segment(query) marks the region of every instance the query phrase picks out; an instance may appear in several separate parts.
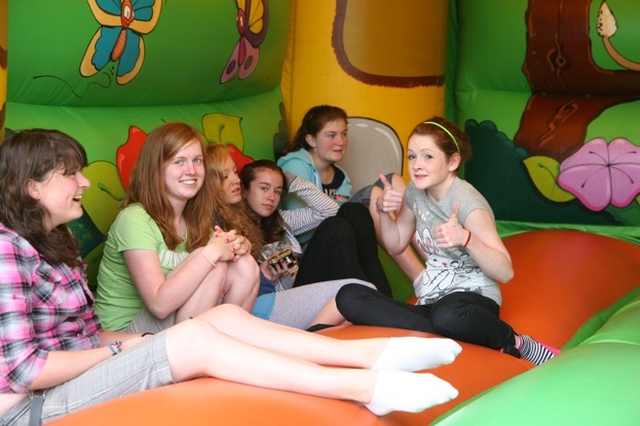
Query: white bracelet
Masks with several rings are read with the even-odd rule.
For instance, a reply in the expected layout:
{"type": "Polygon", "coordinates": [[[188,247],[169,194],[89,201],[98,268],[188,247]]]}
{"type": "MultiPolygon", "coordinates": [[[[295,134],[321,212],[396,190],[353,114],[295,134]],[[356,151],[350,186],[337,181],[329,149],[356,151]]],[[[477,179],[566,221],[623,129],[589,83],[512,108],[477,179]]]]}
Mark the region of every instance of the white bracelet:
{"type": "Polygon", "coordinates": [[[215,267],[215,263],[210,260],[206,255],[204,252],[204,248],[200,253],[211,266],[212,268],[215,267]]]}

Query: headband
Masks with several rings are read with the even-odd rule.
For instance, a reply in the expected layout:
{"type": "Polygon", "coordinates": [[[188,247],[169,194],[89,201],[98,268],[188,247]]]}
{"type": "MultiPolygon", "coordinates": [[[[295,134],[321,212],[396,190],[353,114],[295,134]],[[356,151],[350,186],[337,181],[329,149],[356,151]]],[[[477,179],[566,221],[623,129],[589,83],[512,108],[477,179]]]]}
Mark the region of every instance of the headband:
{"type": "Polygon", "coordinates": [[[431,121],[425,121],[424,124],[429,124],[437,126],[449,135],[453,141],[457,149],[457,152],[460,153],[460,148],[458,143],[456,139],[450,131],[445,127],[438,123],[431,121]]]}

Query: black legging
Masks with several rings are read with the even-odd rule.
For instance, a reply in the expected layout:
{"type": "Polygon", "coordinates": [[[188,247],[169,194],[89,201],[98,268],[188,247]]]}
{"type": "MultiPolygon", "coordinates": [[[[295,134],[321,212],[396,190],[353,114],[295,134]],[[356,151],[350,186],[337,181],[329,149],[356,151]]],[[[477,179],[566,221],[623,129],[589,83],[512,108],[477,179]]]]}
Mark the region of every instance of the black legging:
{"type": "Polygon", "coordinates": [[[373,283],[380,292],[391,297],[392,293],[390,285],[378,256],[378,248],[373,221],[367,208],[358,203],[345,203],[340,208],[336,216],[324,220],[315,231],[304,252],[295,281],[294,287],[315,282],[346,278],[357,278],[373,283]]]}
{"type": "Polygon", "coordinates": [[[515,342],[514,331],[510,325],[499,319],[499,305],[489,298],[473,292],[455,292],[443,297],[432,305],[414,305],[393,299],[365,286],[350,283],[339,290],[336,299],[338,309],[345,319],[354,324],[391,327],[427,332],[495,349],[513,346],[515,342]]]}

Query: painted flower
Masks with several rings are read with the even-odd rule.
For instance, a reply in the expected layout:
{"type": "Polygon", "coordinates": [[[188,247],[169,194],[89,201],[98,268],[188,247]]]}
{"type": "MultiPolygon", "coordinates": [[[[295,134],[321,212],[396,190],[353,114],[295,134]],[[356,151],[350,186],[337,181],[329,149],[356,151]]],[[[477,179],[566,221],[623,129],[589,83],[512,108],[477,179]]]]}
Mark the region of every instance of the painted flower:
{"type": "Polygon", "coordinates": [[[628,206],[640,192],[640,148],[623,138],[616,138],[608,144],[603,138],[596,138],[586,143],[574,154],[561,163],[558,179],[558,185],[573,194],[588,208],[593,211],[600,211],[604,209],[610,204],[616,207],[621,208],[628,206]]]}
{"type": "Polygon", "coordinates": [[[121,182],[124,188],[128,190],[130,177],[147,135],[143,130],[135,126],[130,126],[127,141],[116,149],[116,165],[121,182]]]}

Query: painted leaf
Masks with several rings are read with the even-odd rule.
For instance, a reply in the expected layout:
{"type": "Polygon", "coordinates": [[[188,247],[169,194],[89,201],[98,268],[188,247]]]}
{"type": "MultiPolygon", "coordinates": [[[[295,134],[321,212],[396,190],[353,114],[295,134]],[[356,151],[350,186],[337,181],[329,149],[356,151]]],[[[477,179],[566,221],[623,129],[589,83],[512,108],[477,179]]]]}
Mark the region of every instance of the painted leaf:
{"type": "Polygon", "coordinates": [[[213,113],[203,116],[202,121],[203,131],[205,136],[208,141],[220,144],[230,144],[236,146],[240,151],[244,151],[244,140],[240,124],[242,117],[234,116],[218,113],[213,113]]]}
{"type": "Polygon", "coordinates": [[[531,179],[539,192],[548,199],[555,202],[566,202],[575,199],[574,195],[559,187],[556,181],[557,180],[559,164],[555,159],[549,157],[539,156],[533,156],[525,159],[523,161],[529,173],[531,179]]]}
{"type": "Polygon", "coordinates": [[[83,195],[82,202],[83,206],[91,220],[103,235],[107,235],[108,229],[117,212],[120,207],[125,194],[125,190],[122,185],[116,168],[113,163],[105,161],[96,161],[89,164],[83,171],[83,173],[91,183],[90,188],[86,189],[83,195]]]}

